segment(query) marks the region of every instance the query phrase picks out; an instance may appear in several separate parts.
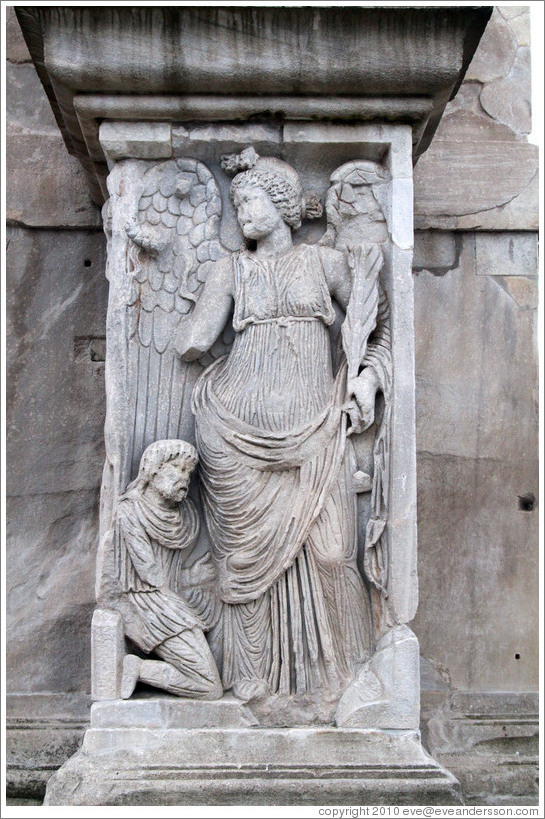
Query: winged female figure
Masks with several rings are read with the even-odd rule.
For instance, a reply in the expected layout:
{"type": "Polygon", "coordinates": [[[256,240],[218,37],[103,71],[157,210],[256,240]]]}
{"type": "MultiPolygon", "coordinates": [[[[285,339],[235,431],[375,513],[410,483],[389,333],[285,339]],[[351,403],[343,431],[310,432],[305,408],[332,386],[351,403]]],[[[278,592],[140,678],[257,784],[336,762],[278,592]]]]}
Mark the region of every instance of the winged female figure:
{"type": "MultiPolygon", "coordinates": [[[[349,432],[359,433],[373,425],[377,390],[384,390],[389,352],[381,326],[384,322],[384,297],[377,282],[383,258],[377,241],[346,251],[323,243],[294,245],[293,234],[305,218],[317,218],[322,212],[317,198],[305,193],[296,170],[278,158],[259,157],[252,148],[224,158],[222,167],[234,177],[229,190],[246,246],[211,263],[194,309],[180,320],[173,345],[184,362],[195,361],[211,348],[231,318],[236,337],[229,353],[215,360],[198,378],[192,396],[196,441],[200,459],[200,487],[203,509],[218,577],[219,594],[224,602],[222,684],[243,699],[275,697],[336,699],[353,677],[355,667],[372,652],[373,634],[369,590],[358,567],[357,513],[353,477],[357,469],[349,432]],[[335,370],[332,361],[331,329],[335,321],[334,301],[347,316],[342,336],[344,351],[335,370]],[[366,315],[358,318],[358,303],[366,315]]],[[[342,207],[342,186],[351,187],[341,179],[337,199],[342,207]]]]}

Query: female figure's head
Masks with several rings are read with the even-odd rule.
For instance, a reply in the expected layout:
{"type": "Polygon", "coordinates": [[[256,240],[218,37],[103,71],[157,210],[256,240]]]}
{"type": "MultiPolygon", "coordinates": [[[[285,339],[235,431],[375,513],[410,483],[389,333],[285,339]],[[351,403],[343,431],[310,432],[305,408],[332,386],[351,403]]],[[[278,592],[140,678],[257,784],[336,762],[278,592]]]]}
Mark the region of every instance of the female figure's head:
{"type": "MultiPolygon", "coordinates": [[[[230,191],[232,200],[237,208],[237,213],[241,215],[241,206],[251,201],[261,202],[263,213],[267,210],[263,193],[279,214],[284,223],[293,229],[299,228],[304,218],[318,218],[322,212],[321,204],[315,194],[305,194],[298,174],[289,164],[275,157],[260,157],[251,146],[238,154],[229,155],[222,157],[222,167],[228,174],[235,174],[230,191]]],[[[247,238],[261,238],[257,236],[249,236],[244,230],[244,225],[240,224],[247,238]]],[[[272,222],[272,214],[268,214],[272,222]]]]}
{"type": "Polygon", "coordinates": [[[240,227],[246,240],[257,241],[270,235],[279,228],[287,229],[282,211],[277,207],[264,187],[251,180],[243,181],[233,190],[232,197],[240,227]]]}

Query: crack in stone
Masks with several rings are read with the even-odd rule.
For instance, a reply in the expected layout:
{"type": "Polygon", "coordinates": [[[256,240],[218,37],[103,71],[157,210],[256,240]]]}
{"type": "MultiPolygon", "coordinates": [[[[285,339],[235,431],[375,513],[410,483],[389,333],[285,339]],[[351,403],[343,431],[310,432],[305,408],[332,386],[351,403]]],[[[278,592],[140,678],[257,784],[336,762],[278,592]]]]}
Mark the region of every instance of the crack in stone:
{"type": "MultiPolygon", "coordinates": [[[[448,459],[458,461],[477,461],[481,463],[499,464],[503,464],[507,462],[506,459],[497,458],[489,456],[471,455],[459,455],[446,452],[436,453],[425,450],[417,450],[417,459],[422,457],[434,460],[443,460],[448,459]]],[[[518,463],[522,464],[526,463],[523,459],[518,463]]],[[[509,461],[512,465],[515,461],[509,461]]]]}
{"type": "MultiPolygon", "coordinates": [[[[416,213],[415,218],[426,218],[431,220],[440,219],[445,219],[458,220],[472,216],[476,216],[480,214],[496,210],[502,211],[504,208],[528,190],[537,177],[538,170],[532,176],[524,187],[504,202],[500,204],[496,204],[489,207],[481,208],[478,210],[462,214],[448,213],[443,212],[431,215],[426,213],[416,213]]],[[[480,225],[475,225],[470,228],[463,228],[464,231],[468,231],[479,230],[480,225]]],[[[424,231],[427,228],[416,228],[424,231]]]]}

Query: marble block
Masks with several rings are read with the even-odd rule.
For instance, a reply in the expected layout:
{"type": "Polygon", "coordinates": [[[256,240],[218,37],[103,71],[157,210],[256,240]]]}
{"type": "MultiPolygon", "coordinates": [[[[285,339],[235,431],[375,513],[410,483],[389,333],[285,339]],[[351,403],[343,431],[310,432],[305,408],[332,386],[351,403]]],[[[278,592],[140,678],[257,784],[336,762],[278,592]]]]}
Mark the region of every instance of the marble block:
{"type": "Polygon", "coordinates": [[[183,701],[163,696],[93,704],[90,724],[81,749],[49,781],[44,805],[243,805],[382,804],[461,805],[459,786],[455,778],[423,751],[418,731],[311,727],[284,730],[254,727],[251,710],[229,695],[216,702],[183,701]]]}

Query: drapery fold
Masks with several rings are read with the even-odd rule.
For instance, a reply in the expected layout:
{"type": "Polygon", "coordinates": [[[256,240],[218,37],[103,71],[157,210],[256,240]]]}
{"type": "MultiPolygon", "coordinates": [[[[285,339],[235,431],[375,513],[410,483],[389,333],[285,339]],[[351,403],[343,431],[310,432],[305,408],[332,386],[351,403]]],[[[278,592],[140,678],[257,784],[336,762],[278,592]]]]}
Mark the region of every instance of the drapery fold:
{"type": "Polygon", "coordinates": [[[266,591],[292,563],[319,515],[339,471],[345,444],[345,422],[341,409],[346,387],[346,367],[336,377],[333,401],[319,416],[306,426],[290,433],[276,434],[250,426],[223,408],[214,395],[213,382],[216,367],[221,366],[221,361],[212,365],[201,377],[194,390],[193,407],[196,417],[196,436],[201,459],[202,496],[215,561],[218,568],[220,595],[226,603],[248,602],[266,591]]]}

